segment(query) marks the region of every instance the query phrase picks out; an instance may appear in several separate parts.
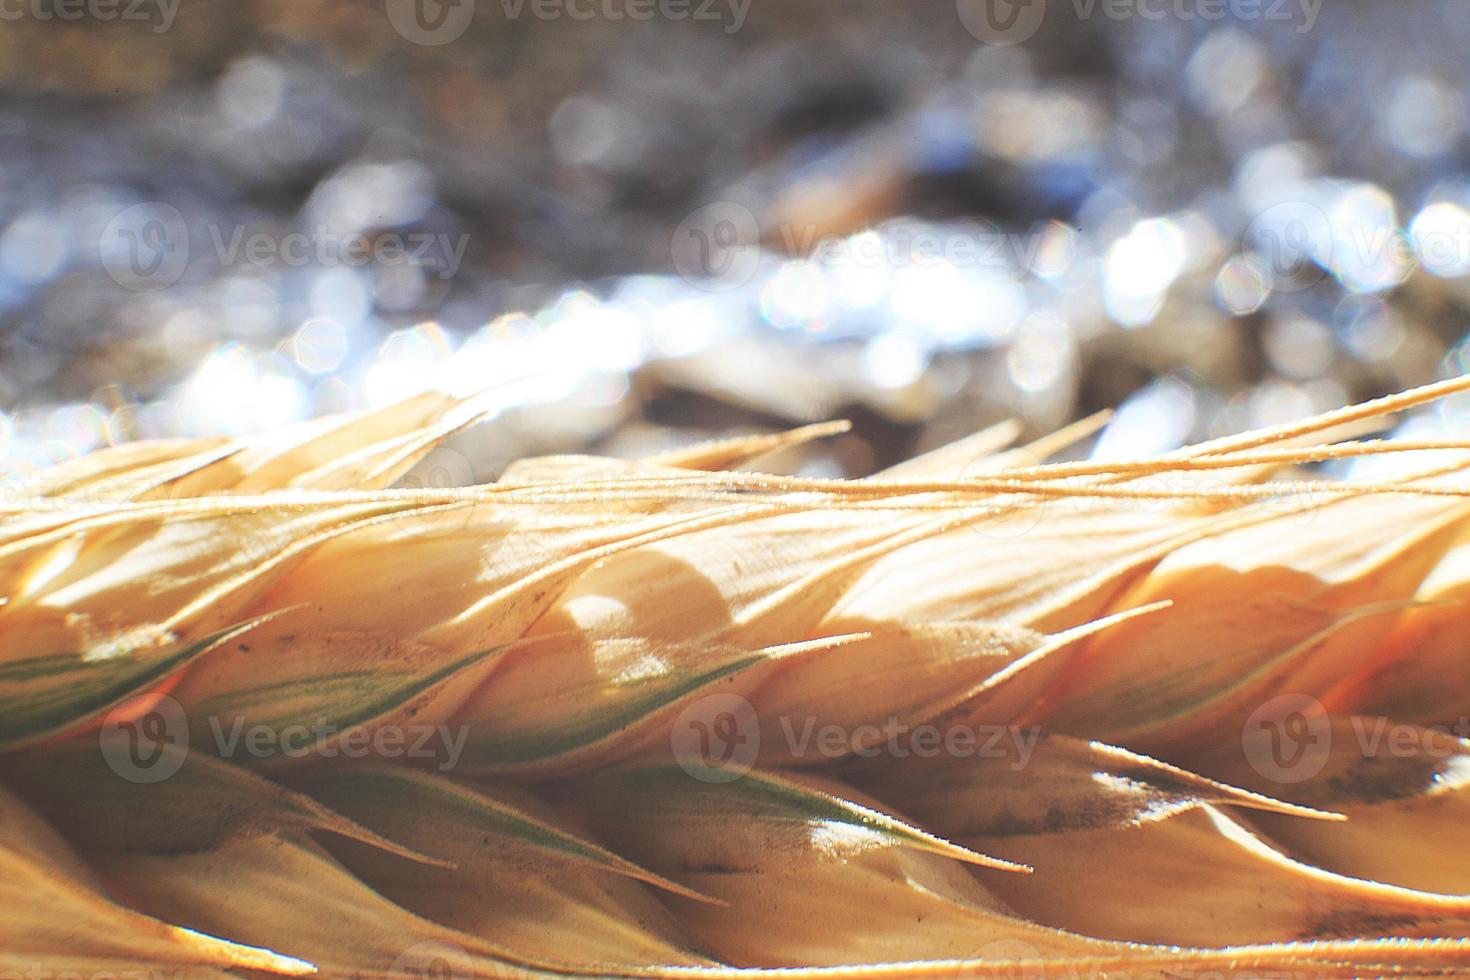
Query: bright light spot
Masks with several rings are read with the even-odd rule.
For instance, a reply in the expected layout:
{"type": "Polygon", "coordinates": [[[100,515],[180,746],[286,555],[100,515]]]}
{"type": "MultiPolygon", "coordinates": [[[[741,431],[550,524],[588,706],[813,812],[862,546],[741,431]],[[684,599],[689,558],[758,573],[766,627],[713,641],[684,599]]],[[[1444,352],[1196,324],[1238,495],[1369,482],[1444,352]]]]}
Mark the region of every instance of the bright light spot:
{"type": "Polygon", "coordinates": [[[659,356],[670,357],[694,353],[740,333],[741,324],[728,304],[716,297],[702,296],[655,306],[648,314],[651,347],[659,356]]]}
{"type": "Polygon", "coordinates": [[[1274,368],[1281,373],[1297,379],[1311,379],[1325,374],[1332,365],[1335,355],[1335,341],[1330,329],[1307,317],[1294,315],[1275,318],[1268,323],[1262,339],[1266,355],[1274,368]]]}
{"type": "Polygon", "coordinates": [[[448,339],[437,324],[430,322],[408,329],[392,332],[379,348],[376,362],[368,369],[364,378],[364,389],[369,405],[377,407],[401,400],[426,389],[432,384],[438,364],[448,355],[448,339]]]}
{"type": "Polygon", "coordinates": [[[1236,316],[1252,313],[1260,308],[1270,293],[1271,272],[1256,256],[1236,255],[1227,260],[1215,278],[1214,289],[1217,302],[1225,310],[1236,316]]]}
{"type": "Polygon", "coordinates": [[[299,381],[284,374],[272,371],[261,373],[256,381],[255,392],[255,429],[275,428],[304,418],[309,414],[310,400],[304,387],[299,381]]]}
{"type": "Polygon", "coordinates": [[[1057,385],[1072,369],[1075,358],[1075,347],[1070,331],[1064,323],[1032,317],[1023,324],[1006,355],[1007,372],[1011,380],[1021,391],[1033,394],[1045,392],[1057,385]]]}
{"type": "Polygon", "coordinates": [[[33,284],[48,281],[60,272],[67,258],[68,247],[66,230],[56,213],[33,209],[18,216],[0,236],[0,266],[9,277],[19,282],[33,284]]]}
{"type": "Polygon", "coordinates": [[[1249,396],[1248,405],[1250,424],[1253,428],[1262,428],[1292,422],[1311,415],[1316,411],[1311,395],[1301,386],[1279,380],[1268,380],[1255,388],[1249,396]]]}
{"type": "Polygon", "coordinates": [[[1334,322],[1345,346],[1359,359],[1369,362],[1388,360],[1399,348],[1405,339],[1406,331],[1404,324],[1390,307],[1379,298],[1349,297],[1335,311],[1334,322]]]}
{"type": "Polygon", "coordinates": [[[813,848],[819,852],[834,858],[851,856],[854,852],[887,845],[887,838],[878,830],[844,822],[824,821],[812,821],[809,830],[809,840],[813,848]]]}
{"type": "Polygon", "coordinates": [[[312,313],[315,317],[333,320],[348,327],[355,327],[367,317],[372,308],[371,287],[358,272],[350,268],[338,267],[326,269],[316,276],[310,288],[309,302],[312,313]]]}
{"type": "Polygon", "coordinates": [[[867,310],[880,302],[888,290],[891,277],[891,264],[886,253],[885,240],[878,231],[868,230],[848,238],[823,256],[823,266],[843,306],[849,310],[867,310]]]}
{"type": "Polygon", "coordinates": [[[314,374],[327,374],[336,370],[346,356],[349,346],[346,330],[338,323],[329,319],[317,318],[306,321],[298,330],[290,342],[290,347],[295,361],[302,369],[314,374]]]}
{"type": "Polygon", "coordinates": [[[85,540],[84,535],[78,534],[63,540],[52,546],[36,565],[20,582],[14,598],[30,595],[43,588],[71,567],[76,558],[80,553],[85,540]]]}
{"type": "Polygon", "coordinates": [[[911,338],[901,334],[889,333],[874,337],[866,344],[863,354],[863,373],[870,383],[880,388],[901,388],[913,383],[921,377],[927,365],[928,356],[911,338]]]}
{"type": "Polygon", "coordinates": [[[156,624],[145,624],[107,637],[89,646],[83,654],[83,660],[90,663],[123,658],[128,659],[138,658],[143,651],[165,648],[178,642],[177,634],[156,624]]]}
{"type": "Polygon", "coordinates": [[[1370,184],[1356,184],[1341,192],[1328,213],[1332,236],[1328,266],[1345,287],[1355,292],[1369,293],[1386,290],[1403,281],[1411,270],[1413,256],[1407,242],[1398,228],[1393,198],[1381,188],[1370,184]]]}
{"type": "Polygon", "coordinates": [[[228,344],[217,350],[203,362],[186,385],[180,400],[182,419],[192,432],[199,434],[220,432],[234,434],[250,431],[254,408],[250,403],[253,397],[256,374],[251,356],[239,345],[228,344]]]}
{"type": "Polygon", "coordinates": [[[1228,115],[1246,106],[1255,96],[1265,79],[1269,62],[1268,56],[1261,44],[1239,30],[1225,29],[1209,32],[1186,66],[1185,73],[1189,91],[1194,100],[1209,113],[1221,116],[1228,115]]]}
{"type": "Polygon", "coordinates": [[[601,100],[584,96],[575,96],[564,101],[554,110],[547,125],[548,133],[553,150],[559,158],[571,164],[592,165],[605,162],[618,143],[621,131],[625,133],[632,123],[621,112],[601,100]]]}
{"type": "Polygon", "coordinates": [[[566,365],[579,373],[618,372],[629,370],[641,363],[645,352],[645,338],[640,320],[623,307],[604,303],[585,291],[574,291],[564,296],[550,311],[551,320],[542,338],[542,344],[549,354],[559,355],[566,365]]]}
{"type": "Polygon", "coordinates": [[[1164,293],[1184,268],[1187,257],[1185,238],[1176,224],[1166,217],[1141,220],[1109,249],[1104,264],[1104,303],[1109,314],[1123,326],[1134,327],[1149,323],[1161,307],[1164,293]]]}
{"type": "Polygon", "coordinates": [[[763,291],[761,299],[762,314],[772,325],[782,328],[798,327],[816,331],[823,329],[830,314],[833,300],[832,289],[821,266],[804,260],[785,262],[763,291]]]}
{"type": "Polygon", "coordinates": [[[278,369],[275,357],[253,355],[238,344],[226,344],[204,361],[185,385],[179,398],[178,418],[183,428],[191,434],[239,434],[280,425],[306,417],[310,407],[306,391],[298,381],[278,369]]]}
{"type": "Polygon", "coordinates": [[[241,128],[258,128],[275,117],[281,106],[285,89],[285,79],[282,71],[271,59],[257,54],[234,61],[221,77],[218,84],[218,96],[221,113],[232,124],[241,128]]]}
{"type": "Polygon", "coordinates": [[[644,653],[630,659],[622,657],[618,662],[618,669],[609,679],[615,686],[629,686],[643,684],[670,675],[673,671],[667,662],[653,653],[644,653]]]}
{"type": "Polygon", "coordinates": [[[1074,262],[1078,247],[1078,237],[1074,229],[1058,221],[1050,221],[1040,228],[1033,253],[1028,257],[1028,265],[1031,271],[1040,278],[1051,280],[1064,276],[1074,262]]]}
{"type": "Polygon", "coordinates": [[[483,393],[477,403],[488,410],[555,401],[573,394],[586,377],[583,367],[560,345],[548,340],[550,313],[542,313],[534,320],[521,312],[503,315],[483,328],[440,368],[435,377],[436,385],[459,395],[483,393]]]}
{"type": "Polygon", "coordinates": [[[417,161],[400,160],[391,162],[353,163],[343,168],[315,188],[307,204],[308,223],[324,225],[335,232],[345,235],[372,227],[394,227],[418,220],[427,212],[434,200],[433,178],[427,167],[417,161]]]}
{"type": "Polygon", "coordinates": [[[51,412],[42,427],[45,437],[61,443],[79,455],[86,453],[108,441],[108,415],[96,405],[88,404],[63,406],[51,412]]]}
{"type": "Polygon", "coordinates": [[[960,347],[974,344],[993,345],[1010,338],[1028,309],[1027,296],[1019,283],[1004,274],[988,270],[961,270],[951,263],[941,261],[933,264],[908,266],[895,271],[889,298],[890,307],[901,325],[940,344],[960,347]]]}
{"type": "Polygon", "coordinates": [[[223,315],[228,325],[229,332],[238,337],[273,334],[279,320],[279,300],[274,283],[266,279],[248,275],[229,277],[217,284],[223,315]]]}
{"type": "Polygon", "coordinates": [[[1269,145],[1253,151],[1246,156],[1238,168],[1234,181],[1236,193],[1248,212],[1258,214],[1286,201],[1299,200],[1310,196],[1308,189],[1310,181],[1319,172],[1315,149],[1310,144],[1299,142],[1284,142],[1269,145]]]}
{"type": "Polygon", "coordinates": [[[1119,408],[1101,435],[1092,455],[1094,460],[1114,460],[1140,458],[1172,450],[1182,446],[1194,428],[1197,408],[1195,394],[1190,386],[1174,378],[1162,378],[1130,397],[1119,408]]]}
{"type": "Polygon", "coordinates": [[[1464,107],[1457,91],[1440,80],[1420,75],[1411,75],[1400,79],[1395,83],[1382,107],[1379,124],[1386,141],[1406,156],[1423,159],[1437,157],[1451,150],[1464,132],[1464,107]]]}
{"type": "MultiPolygon", "coordinates": [[[[1381,454],[1360,457],[1347,461],[1344,470],[1344,478],[1374,482],[1390,482],[1402,476],[1404,461],[1399,454],[1381,454]]],[[[1412,414],[1392,432],[1395,439],[1413,440],[1443,440],[1454,433],[1445,427],[1445,419],[1437,413],[1412,414]]],[[[1433,451],[1413,454],[1416,467],[1433,467],[1441,464],[1449,466],[1464,455],[1448,451],[1433,451]]],[[[1444,400],[1435,404],[1442,411],[1446,406],[1444,400]]]]}
{"type": "MultiPolygon", "coordinates": [[[[1435,773],[1433,778],[1434,786],[1428,791],[1433,794],[1458,790],[1470,783],[1470,757],[1462,752],[1450,757],[1439,772],[1435,773]]],[[[1464,745],[1463,739],[1461,743],[1462,749],[1464,745]]]]}
{"type": "Polygon", "coordinates": [[[1409,230],[1419,262],[1428,271],[1437,276],[1448,278],[1463,276],[1470,272],[1470,213],[1456,203],[1440,202],[1425,206],[1411,222],[1409,230]]]}

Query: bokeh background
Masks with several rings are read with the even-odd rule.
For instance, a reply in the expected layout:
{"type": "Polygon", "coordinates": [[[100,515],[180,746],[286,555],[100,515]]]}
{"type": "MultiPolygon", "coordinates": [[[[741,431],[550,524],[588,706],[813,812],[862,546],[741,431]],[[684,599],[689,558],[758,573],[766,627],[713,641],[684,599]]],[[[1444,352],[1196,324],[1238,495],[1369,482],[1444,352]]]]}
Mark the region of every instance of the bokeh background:
{"type": "Polygon", "coordinates": [[[0,0],[0,478],[129,438],[246,432],[328,412],[380,405],[432,384],[479,398],[485,421],[457,437],[458,457],[482,480],[515,455],[556,451],[648,452],[726,431],[762,431],[839,416],[856,428],[804,460],[807,473],[856,475],[1010,416],[1038,432],[1108,406],[1122,409],[1086,453],[1125,456],[1317,411],[1458,371],[1470,304],[1470,176],[1467,171],[1470,3],[1336,0],[332,0],[0,0]]]}

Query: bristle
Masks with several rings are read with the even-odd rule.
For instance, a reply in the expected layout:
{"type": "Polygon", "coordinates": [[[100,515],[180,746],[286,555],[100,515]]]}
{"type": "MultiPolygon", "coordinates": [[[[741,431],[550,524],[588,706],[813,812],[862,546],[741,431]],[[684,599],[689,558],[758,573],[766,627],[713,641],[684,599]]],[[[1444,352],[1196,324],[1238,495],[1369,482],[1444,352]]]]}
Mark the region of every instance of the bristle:
{"type": "Polygon", "coordinates": [[[391,487],[421,458],[479,417],[475,404],[438,395],[241,439],[151,443],[106,450],[39,475],[33,497],[0,506],[0,891],[0,971],[117,972],[147,964],[187,975],[472,976],[689,977],[1256,975],[1297,968],[1317,976],[1452,973],[1470,970],[1470,791],[1463,601],[1470,573],[1470,442],[1357,439],[1387,416],[1470,387],[1466,376],[1316,417],[1139,460],[1045,462],[1098,427],[1093,418],[1013,450],[1020,427],[1006,423],[861,480],[796,478],[741,468],[846,429],[845,422],[717,441],[635,462],[584,456],[522,460],[491,485],[447,488],[391,487]],[[1392,477],[1358,481],[1306,478],[1298,466],[1370,456],[1404,460],[1392,477]]]}

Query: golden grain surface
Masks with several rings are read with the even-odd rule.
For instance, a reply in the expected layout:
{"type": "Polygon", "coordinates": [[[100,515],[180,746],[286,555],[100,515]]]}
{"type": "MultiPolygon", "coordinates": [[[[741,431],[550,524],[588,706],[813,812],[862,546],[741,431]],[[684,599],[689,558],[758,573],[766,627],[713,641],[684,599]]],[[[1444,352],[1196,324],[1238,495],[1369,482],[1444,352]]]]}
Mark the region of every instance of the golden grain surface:
{"type": "Polygon", "coordinates": [[[1470,444],[1372,439],[1384,417],[1470,387],[1464,377],[1321,417],[1130,462],[1034,464],[1085,433],[1086,425],[1014,450],[1015,426],[998,427],[861,481],[797,479],[761,472],[762,456],[841,431],[840,423],[704,445],[643,461],[566,457],[520,460],[495,484],[441,490],[396,485],[424,455],[474,418],[473,406],[428,394],[379,411],[238,439],[120,445],[43,472],[0,511],[0,977],[306,975],[343,978],[841,976],[1442,976],[1470,970],[1470,742],[1465,741],[1470,650],[1470,444]],[[1394,460],[1391,480],[1323,481],[1303,466],[1378,453],[1394,460]]]}

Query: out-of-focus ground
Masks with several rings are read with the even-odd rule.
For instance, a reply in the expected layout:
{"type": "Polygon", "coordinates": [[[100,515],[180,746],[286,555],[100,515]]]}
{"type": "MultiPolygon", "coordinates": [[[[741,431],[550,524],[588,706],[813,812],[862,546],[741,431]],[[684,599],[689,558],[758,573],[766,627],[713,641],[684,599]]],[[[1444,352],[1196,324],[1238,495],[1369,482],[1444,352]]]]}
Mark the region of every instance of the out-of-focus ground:
{"type": "Polygon", "coordinates": [[[807,463],[812,472],[857,474],[1011,415],[1037,432],[1106,406],[1124,406],[1091,452],[1127,456],[1319,410],[1458,371],[1470,300],[1470,176],[1466,175],[1470,4],[1333,0],[892,0],[388,0],[378,3],[210,0],[0,0],[0,477],[132,437],[245,432],[330,411],[382,404],[428,385],[480,392],[487,419],[457,442],[476,478],[521,453],[580,450],[638,453],[726,430],[758,431],[844,415],[857,426],[807,463]]]}

